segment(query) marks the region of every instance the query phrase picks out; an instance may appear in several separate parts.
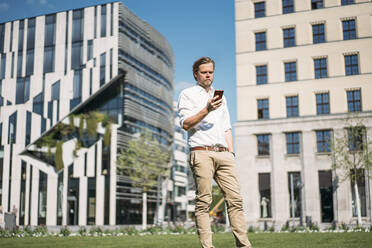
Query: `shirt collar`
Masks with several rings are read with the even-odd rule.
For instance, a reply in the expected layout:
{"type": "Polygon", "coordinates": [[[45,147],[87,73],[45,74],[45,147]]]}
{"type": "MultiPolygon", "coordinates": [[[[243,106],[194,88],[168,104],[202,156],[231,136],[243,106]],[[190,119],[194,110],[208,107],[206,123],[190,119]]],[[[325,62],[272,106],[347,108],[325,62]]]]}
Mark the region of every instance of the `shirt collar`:
{"type": "MultiPolygon", "coordinates": [[[[199,91],[203,92],[207,94],[211,94],[209,93],[201,86],[197,83],[196,82],[196,86],[198,90],[199,91]]],[[[211,93],[214,93],[214,89],[212,85],[211,88],[211,93]]]]}

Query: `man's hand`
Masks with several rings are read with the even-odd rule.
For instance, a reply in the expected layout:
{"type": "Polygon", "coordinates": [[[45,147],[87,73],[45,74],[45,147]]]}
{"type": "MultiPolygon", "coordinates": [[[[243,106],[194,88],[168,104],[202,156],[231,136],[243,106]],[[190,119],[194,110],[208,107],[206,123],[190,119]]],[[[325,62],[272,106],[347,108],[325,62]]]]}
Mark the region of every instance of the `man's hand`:
{"type": "Polygon", "coordinates": [[[208,100],[207,105],[207,107],[208,113],[217,109],[222,105],[222,98],[219,99],[219,96],[216,96],[208,100]]]}

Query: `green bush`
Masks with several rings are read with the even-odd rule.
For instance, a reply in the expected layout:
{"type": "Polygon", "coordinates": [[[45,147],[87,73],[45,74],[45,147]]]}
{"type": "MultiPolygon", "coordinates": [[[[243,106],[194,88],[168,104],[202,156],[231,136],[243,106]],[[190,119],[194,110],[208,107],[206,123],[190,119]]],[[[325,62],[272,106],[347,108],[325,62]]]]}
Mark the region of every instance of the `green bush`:
{"type": "Polygon", "coordinates": [[[46,235],[48,235],[48,231],[46,227],[44,226],[38,226],[33,230],[33,234],[46,235]]]}
{"type": "Polygon", "coordinates": [[[61,228],[60,233],[61,234],[64,236],[68,236],[72,233],[71,232],[68,228],[67,226],[63,226],[65,227],[61,228]]]}
{"type": "Polygon", "coordinates": [[[123,233],[125,234],[132,235],[136,235],[140,232],[134,227],[126,227],[125,229],[124,227],[124,231],[123,233]]]}
{"type": "Polygon", "coordinates": [[[152,227],[148,227],[146,230],[146,232],[148,232],[154,235],[154,234],[158,234],[162,232],[163,231],[162,227],[158,226],[150,226],[152,227]]]}
{"type": "Polygon", "coordinates": [[[82,236],[87,236],[87,231],[85,227],[80,227],[79,231],[77,232],[82,236]]]}
{"type": "Polygon", "coordinates": [[[99,227],[92,226],[89,231],[89,234],[93,236],[94,235],[96,235],[101,236],[103,232],[103,230],[99,227]]]}

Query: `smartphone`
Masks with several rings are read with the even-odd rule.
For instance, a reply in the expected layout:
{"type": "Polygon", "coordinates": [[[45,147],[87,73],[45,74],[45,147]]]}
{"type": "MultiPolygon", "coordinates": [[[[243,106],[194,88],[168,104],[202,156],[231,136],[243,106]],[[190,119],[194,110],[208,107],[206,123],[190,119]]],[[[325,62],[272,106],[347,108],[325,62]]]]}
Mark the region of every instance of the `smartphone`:
{"type": "Polygon", "coordinates": [[[215,90],[213,98],[217,96],[219,96],[217,100],[220,100],[222,98],[224,90],[215,90]]]}

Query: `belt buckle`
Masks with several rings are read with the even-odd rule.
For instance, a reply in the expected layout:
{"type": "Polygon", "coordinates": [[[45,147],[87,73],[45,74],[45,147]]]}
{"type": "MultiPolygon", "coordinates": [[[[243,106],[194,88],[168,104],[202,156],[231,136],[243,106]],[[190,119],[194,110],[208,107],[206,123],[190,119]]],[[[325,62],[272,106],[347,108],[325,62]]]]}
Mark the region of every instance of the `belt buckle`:
{"type": "Polygon", "coordinates": [[[215,152],[219,152],[219,146],[215,145],[214,144],[213,149],[215,152]]]}

